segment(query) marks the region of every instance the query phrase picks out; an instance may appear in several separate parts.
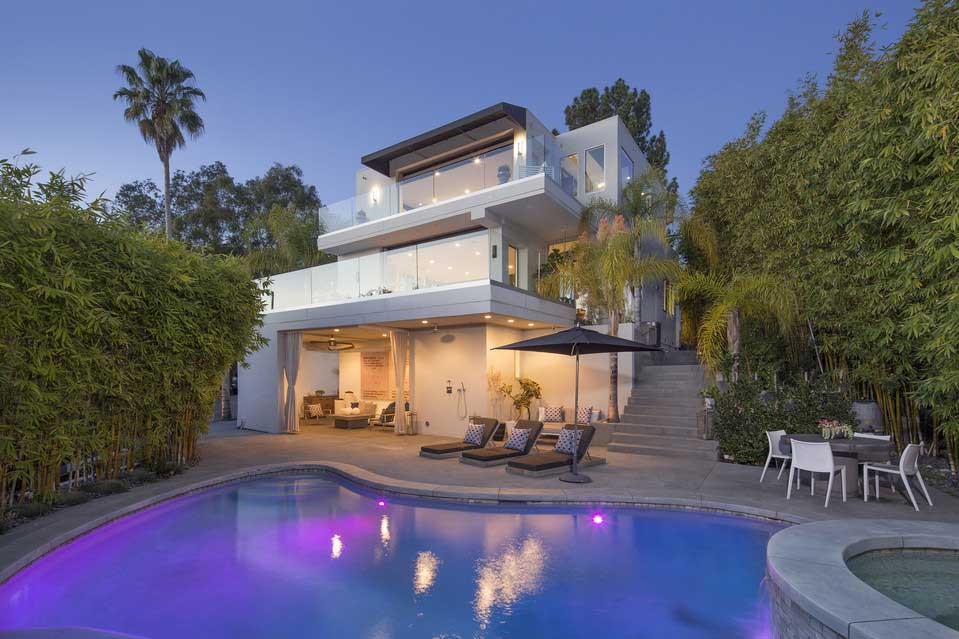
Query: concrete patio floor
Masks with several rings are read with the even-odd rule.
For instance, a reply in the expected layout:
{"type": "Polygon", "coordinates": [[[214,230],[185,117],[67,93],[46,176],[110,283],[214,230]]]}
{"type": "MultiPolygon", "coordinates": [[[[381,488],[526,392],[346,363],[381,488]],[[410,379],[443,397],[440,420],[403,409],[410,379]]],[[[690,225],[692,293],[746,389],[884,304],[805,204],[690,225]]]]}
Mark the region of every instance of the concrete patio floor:
{"type": "Polygon", "coordinates": [[[434,460],[418,457],[419,446],[445,439],[433,436],[396,436],[390,433],[361,430],[346,431],[324,426],[306,426],[299,435],[275,435],[239,430],[231,422],[216,423],[201,444],[202,462],[179,476],[55,512],[0,535],[0,576],[23,558],[82,526],[142,501],[238,471],[264,465],[304,462],[335,462],[352,465],[380,476],[379,483],[385,486],[395,479],[398,492],[423,483],[443,486],[443,494],[471,498],[478,496],[525,501],[636,503],[668,502],[771,516],[790,522],[851,518],[959,521],[959,499],[932,490],[933,508],[921,501],[919,514],[900,496],[884,487],[880,501],[865,502],[851,490],[844,504],[836,486],[828,509],[823,507],[825,482],[819,484],[814,498],[805,485],[789,501],[785,500],[786,478],[777,481],[775,472],[768,473],[764,484],[758,481],[761,468],[720,463],[612,453],[598,447],[593,453],[607,458],[609,464],[587,469],[593,483],[581,485],[564,484],[555,477],[535,478],[508,474],[503,467],[481,468],[462,464],[456,459],[434,460]]]}

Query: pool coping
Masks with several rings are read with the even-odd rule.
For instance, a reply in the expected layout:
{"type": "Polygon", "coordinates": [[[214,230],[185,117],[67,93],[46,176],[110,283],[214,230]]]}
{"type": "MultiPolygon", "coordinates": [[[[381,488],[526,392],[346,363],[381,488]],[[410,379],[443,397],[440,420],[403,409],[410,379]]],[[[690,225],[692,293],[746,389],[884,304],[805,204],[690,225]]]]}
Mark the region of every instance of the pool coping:
{"type": "Polygon", "coordinates": [[[87,521],[43,543],[0,569],[0,584],[5,583],[15,575],[44,556],[79,537],[116,520],[175,498],[221,485],[267,475],[294,472],[326,473],[343,478],[360,486],[390,494],[454,502],[556,504],[583,504],[678,509],[729,514],[787,524],[801,524],[810,520],[794,514],[751,506],[702,498],[694,494],[688,497],[627,495],[618,493],[606,499],[572,494],[556,489],[479,487],[435,484],[397,479],[379,474],[345,462],[323,461],[285,462],[253,466],[222,474],[176,488],[116,509],[87,521]]]}
{"type": "Polygon", "coordinates": [[[853,557],[870,551],[911,548],[959,550],[959,525],[938,521],[874,520],[833,520],[808,523],[784,529],[772,536],[767,547],[767,574],[773,585],[805,613],[840,636],[849,639],[959,639],[959,633],[889,598],[867,584],[850,571],[846,562],[853,557]]]}

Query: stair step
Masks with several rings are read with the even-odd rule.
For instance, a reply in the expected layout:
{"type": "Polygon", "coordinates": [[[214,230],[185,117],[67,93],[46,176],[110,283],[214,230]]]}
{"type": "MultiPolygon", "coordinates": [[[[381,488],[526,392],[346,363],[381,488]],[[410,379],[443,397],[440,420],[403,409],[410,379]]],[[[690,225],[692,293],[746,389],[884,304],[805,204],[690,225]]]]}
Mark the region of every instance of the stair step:
{"type": "Polygon", "coordinates": [[[698,438],[698,427],[694,425],[692,426],[679,426],[660,424],[636,424],[620,423],[614,432],[621,432],[625,434],[632,434],[676,437],[683,438],[698,438]]]}
{"type": "Polygon", "coordinates": [[[694,404],[686,402],[670,404],[664,403],[651,404],[653,403],[633,404],[626,403],[622,411],[624,414],[637,415],[649,414],[654,415],[696,416],[702,408],[699,403],[694,404]]]}
{"type": "Polygon", "coordinates": [[[680,449],[666,448],[651,446],[613,443],[610,443],[606,449],[611,452],[655,456],[694,459],[705,461],[717,461],[718,457],[718,451],[699,451],[680,449]]]}
{"type": "Polygon", "coordinates": [[[658,435],[635,434],[617,431],[612,434],[611,443],[620,444],[642,445],[656,447],[696,450],[717,450],[717,442],[710,440],[705,440],[692,437],[677,437],[658,435]]]}
{"type": "Polygon", "coordinates": [[[673,427],[696,428],[699,421],[695,417],[673,416],[645,416],[641,418],[637,418],[634,416],[621,416],[620,425],[641,426],[652,426],[673,427]]]}

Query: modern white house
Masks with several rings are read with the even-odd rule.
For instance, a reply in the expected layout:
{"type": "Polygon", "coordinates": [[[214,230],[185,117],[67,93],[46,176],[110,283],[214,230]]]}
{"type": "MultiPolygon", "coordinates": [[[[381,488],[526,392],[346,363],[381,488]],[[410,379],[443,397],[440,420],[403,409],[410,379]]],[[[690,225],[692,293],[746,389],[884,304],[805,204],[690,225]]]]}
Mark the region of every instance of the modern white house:
{"type": "MultiPolygon", "coordinates": [[[[398,396],[410,404],[410,424],[399,424],[397,431],[459,436],[472,414],[514,419],[511,405],[490,387],[490,376],[515,385],[517,377],[530,377],[543,387],[542,405],[566,407],[566,420],[572,420],[573,362],[556,355],[490,350],[497,346],[573,325],[577,313],[572,305],[536,294],[536,276],[552,250],[564,251],[579,234],[581,208],[596,197],[618,199],[625,184],[648,165],[622,120],[614,117],[556,136],[525,108],[502,102],[364,156],[356,173],[355,196],[320,209],[324,234],[317,239],[319,249],[337,256],[337,262],[272,277],[262,331],[270,345],[251,355],[239,373],[238,419],[245,428],[274,432],[297,432],[304,414],[303,399],[321,389],[325,395],[358,401],[360,412],[379,411],[398,396]]],[[[622,324],[620,334],[672,347],[678,346],[679,312],[663,281],[645,286],[641,312],[632,313],[643,325],[622,324]]],[[[580,405],[592,405],[605,418],[609,382],[608,355],[583,358],[580,405]]],[[[619,363],[620,409],[627,403],[634,380],[634,355],[622,354],[619,363]]],[[[350,406],[338,401],[337,410],[350,406]]]]}

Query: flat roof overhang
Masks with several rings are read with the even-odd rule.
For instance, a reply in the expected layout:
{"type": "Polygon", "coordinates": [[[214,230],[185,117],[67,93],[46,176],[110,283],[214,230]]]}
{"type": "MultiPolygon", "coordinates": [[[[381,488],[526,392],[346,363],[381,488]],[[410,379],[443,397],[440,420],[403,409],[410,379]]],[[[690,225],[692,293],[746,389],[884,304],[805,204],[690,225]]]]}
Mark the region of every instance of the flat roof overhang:
{"type": "Polygon", "coordinates": [[[578,236],[582,205],[562,190],[560,186],[544,175],[540,174],[517,180],[438,203],[350,227],[322,235],[317,238],[317,248],[340,256],[367,250],[395,247],[439,236],[468,231],[472,229],[494,227],[504,223],[521,228],[532,236],[550,241],[562,238],[574,238],[578,236]]]}
{"type": "Polygon", "coordinates": [[[280,330],[307,330],[333,327],[373,325],[387,327],[417,329],[431,327],[483,323],[496,324],[523,329],[573,326],[575,319],[575,310],[573,306],[500,283],[485,280],[426,290],[364,298],[342,303],[272,312],[264,315],[264,325],[280,330]]]}
{"type": "Polygon", "coordinates": [[[505,102],[501,102],[449,123],[385,148],[366,155],[361,158],[362,164],[384,175],[395,177],[397,173],[407,167],[415,165],[434,158],[442,157],[454,151],[497,136],[515,129],[527,129],[527,109],[505,102]]]}

